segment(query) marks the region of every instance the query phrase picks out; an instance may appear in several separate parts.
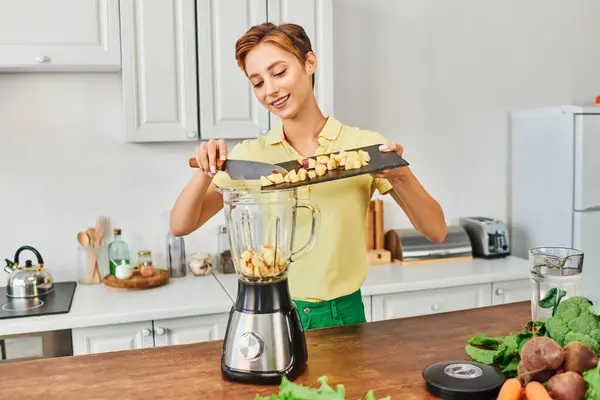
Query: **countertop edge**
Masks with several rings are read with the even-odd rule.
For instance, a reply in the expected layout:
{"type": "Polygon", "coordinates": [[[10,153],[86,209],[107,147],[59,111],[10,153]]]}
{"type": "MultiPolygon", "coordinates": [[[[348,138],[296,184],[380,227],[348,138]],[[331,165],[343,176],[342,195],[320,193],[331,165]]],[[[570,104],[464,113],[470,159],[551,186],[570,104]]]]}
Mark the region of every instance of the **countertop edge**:
{"type": "Polygon", "coordinates": [[[406,282],[372,285],[366,284],[361,287],[361,292],[363,296],[368,296],[392,294],[424,290],[433,290],[483,284],[490,284],[509,281],[520,280],[526,280],[530,278],[527,272],[525,273],[515,273],[511,274],[495,273],[470,277],[471,276],[461,276],[454,278],[446,278],[441,281],[435,279],[417,282],[406,282]]]}
{"type": "MultiPolygon", "coordinates": [[[[180,306],[172,308],[167,305],[159,308],[145,309],[133,309],[123,312],[109,313],[99,316],[91,310],[88,315],[73,315],[72,313],[76,306],[77,296],[81,296],[81,292],[77,293],[76,289],[70,313],[15,318],[0,320],[0,337],[4,336],[70,329],[76,329],[132,323],[137,323],[145,321],[160,320],[220,314],[229,313],[233,303],[230,296],[213,274],[211,274],[222,295],[220,299],[200,300],[195,304],[180,306]]],[[[198,297],[203,297],[201,292],[198,297]]],[[[172,290],[179,290],[178,287],[172,290]]]]}

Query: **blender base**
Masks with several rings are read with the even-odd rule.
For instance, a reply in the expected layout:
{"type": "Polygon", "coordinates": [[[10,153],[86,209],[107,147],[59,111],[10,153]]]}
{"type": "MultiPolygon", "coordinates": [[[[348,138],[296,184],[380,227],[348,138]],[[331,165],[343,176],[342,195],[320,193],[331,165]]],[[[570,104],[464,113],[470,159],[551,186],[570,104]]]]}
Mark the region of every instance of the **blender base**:
{"type": "Polygon", "coordinates": [[[297,309],[289,294],[287,280],[272,283],[254,284],[238,280],[238,296],[229,316],[221,360],[221,371],[224,379],[241,383],[274,385],[279,384],[284,376],[290,380],[295,380],[304,370],[307,364],[308,356],[304,332],[299,318],[297,309]]]}

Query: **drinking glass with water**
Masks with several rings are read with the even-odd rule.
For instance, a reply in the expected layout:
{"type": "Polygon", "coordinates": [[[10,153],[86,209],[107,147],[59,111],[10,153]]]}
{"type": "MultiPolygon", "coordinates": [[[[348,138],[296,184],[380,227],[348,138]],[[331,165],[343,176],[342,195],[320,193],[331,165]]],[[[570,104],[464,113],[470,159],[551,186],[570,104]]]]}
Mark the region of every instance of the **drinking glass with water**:
{"type": "Polygon", "coordinates": [[[558,300],[566,300],[567,298],[580,295],[580,281],[583,265],[584,253],[576,249],[560,247],[540,247],[529,250],[530,274],[532,321],[544,321],[552,315],[553,306],[548,308],[548,304],[558,300]],[[550,298],[555,295],[555,299],[550,298]]]}

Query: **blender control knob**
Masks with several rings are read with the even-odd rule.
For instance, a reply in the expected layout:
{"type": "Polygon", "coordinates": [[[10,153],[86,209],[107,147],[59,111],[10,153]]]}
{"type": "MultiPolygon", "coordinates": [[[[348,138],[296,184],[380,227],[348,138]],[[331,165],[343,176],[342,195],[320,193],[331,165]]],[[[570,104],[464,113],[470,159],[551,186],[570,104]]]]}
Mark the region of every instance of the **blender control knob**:
{"type": "Polygon", "coordinates": [[[241,355],[246,359],[253,359],[258,357],[262,354],[264,346],[262,341],[258,335],[252,332],[246,332],[240,336],[237,348],[241,355]]]}

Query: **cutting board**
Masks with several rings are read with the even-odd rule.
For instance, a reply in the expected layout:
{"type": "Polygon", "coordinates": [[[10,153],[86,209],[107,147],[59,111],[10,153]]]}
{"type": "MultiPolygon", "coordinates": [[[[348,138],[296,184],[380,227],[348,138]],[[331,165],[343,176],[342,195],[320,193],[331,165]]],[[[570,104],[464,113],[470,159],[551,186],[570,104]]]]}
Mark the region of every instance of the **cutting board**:
{"type": "Polygon", "coordinates": [[[106,275],[103,280],[104,285],[112,289],[121,290],[143,290],[165,285],[167,284],[170,278],[170,272],[164,269],[156,268],[153,276],[147,277],[143,276],[138,270],[134,271],[133,276],[127,279],[119,279],[113,275],[106,275]]]}
{"type": "MultiPolygon", "coordinates": [[[[318,176],[312,179],[308,179],[294,183],[284,183],[263,187],[263,191],[287,189],[342,179],[402,167],[409,166],[408,162],[395,152],[383,152],[379,150],[379,144],[369,146],[344,150],[345,152],[362,150],[368,153],[370,157],[369,164],[360,168],[347,170],[341,169],[328,170],[323,176],[318,176]]],[[[303,166],[296,160],[289,161],[277,164],[289,171],[294,170],[298,171],[303,166]]],[[[322,154],[327,157],[340,152],[338,151],[330,153],[322,154]]],[[[316,159],[316,156],[311,157],[316,159]]]]}
{"type": "Polygon", "coordinates": [[[367,212],[365,224],[365,238],[367,250],[367,265],[388,264],[392,262],[391,252],[385,249],[384,234],[384,213],[383,200],[377,199],[370,202],[367,212]]]}

